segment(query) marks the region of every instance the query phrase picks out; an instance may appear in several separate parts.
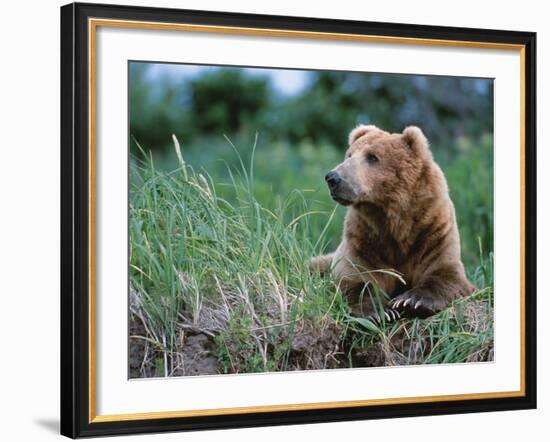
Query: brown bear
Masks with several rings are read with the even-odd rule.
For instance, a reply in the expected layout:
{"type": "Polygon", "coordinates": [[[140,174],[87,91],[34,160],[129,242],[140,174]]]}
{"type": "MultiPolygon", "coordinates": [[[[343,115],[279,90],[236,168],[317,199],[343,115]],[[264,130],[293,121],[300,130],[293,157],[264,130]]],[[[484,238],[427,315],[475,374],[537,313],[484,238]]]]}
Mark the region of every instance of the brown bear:
{"type": "Polygon", "coordinates": [[[372,287],[378,287],[391,299],[383,305],[386,320],[394,320],[402,316],[424,318],[443,310],[455,298],[471,294],[475,289],[466,276],[460,253],[460,243],[454,207],[449,195],[445,176],[433,159],[427,139],[419,128],[410,126],[401,133],[389,133],[372,125],[360,125],[351,131],[344,161],[328,173],[325,177],[331,196],[338,203],[347,207],[342,241],[334,253],[313,258],[310,264],[317,271],[334,273],[341,289],[347,296],[354,312],[379,320],[378,310],[372,300],[372,287]]]}

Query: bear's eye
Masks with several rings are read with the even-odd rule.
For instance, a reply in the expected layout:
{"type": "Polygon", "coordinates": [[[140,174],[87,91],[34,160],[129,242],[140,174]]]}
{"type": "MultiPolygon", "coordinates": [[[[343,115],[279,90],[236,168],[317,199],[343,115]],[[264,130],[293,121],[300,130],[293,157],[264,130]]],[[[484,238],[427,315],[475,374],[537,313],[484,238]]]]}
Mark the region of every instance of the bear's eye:
{"type": "Polygon", "coordinates": [[[378,162],[379,160],[377,156],[371,153],[370,153],[368,154],[367,155],[367,162],[370,164],[374,164],[378,162]]]}

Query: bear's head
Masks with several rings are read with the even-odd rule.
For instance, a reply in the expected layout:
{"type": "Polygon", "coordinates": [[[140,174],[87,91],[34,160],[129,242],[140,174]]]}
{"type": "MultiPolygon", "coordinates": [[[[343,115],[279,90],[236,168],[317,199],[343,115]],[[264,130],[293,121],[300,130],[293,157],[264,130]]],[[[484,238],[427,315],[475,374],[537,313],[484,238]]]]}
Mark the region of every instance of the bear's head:
{"type": "Polygon", "coordinates": [[[413,190],[420,176],[425,172],[426,166],[433,162],[427,139],[419,128],[412,126],[408,127],[401,133],[389,133],[372,125],[360,125],[351,131],[349,138],[349,147],[346,152],[344,161],[328,173],[325,177],[332,198],[337,202],[345,206],[369,203],[383,206],[392,202],[404,201],[413,190]]]}

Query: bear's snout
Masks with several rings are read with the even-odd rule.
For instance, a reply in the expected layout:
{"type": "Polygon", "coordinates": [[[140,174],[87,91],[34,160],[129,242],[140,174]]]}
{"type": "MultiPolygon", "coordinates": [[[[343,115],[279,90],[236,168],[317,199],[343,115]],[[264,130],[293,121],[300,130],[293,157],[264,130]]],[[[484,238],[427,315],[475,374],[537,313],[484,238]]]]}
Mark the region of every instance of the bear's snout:
{"type": "Polygon", "coordinates": [[[342,180],[340,176],[337,172],[333,171],[329,171],[325,176],[325,179],[328,185],[331,190],[336,188],[340,183],[342,180]]]}

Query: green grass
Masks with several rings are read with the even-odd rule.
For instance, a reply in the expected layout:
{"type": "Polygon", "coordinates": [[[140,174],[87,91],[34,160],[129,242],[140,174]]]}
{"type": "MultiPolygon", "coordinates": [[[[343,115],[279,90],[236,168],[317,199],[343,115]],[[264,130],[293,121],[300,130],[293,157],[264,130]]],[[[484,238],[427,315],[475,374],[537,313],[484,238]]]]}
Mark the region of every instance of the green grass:
{"type": "Polygon", "coordinates": [[[322,183],[323,173],[339,161],[339,151],[329,146],[319,147],[303,144],[292,150],[284,143],[259,147],[261,154],[255,155],[257,141],[250,148],[238,149],[228,140],[209,151],[209,157],[220,158],[225,161],[203,160],[202,171],[196,170],[185,161],[175,139],[177,162],[173,171],[143,152],[131,160],[130,231],[131,345],[138,362],[131,363],[131,376],[169,376],[191,374],[236,373],[402,364],[443,363],[488,360],[492,358],[492,254],[479,252],[492,250],[492,207],[479,195],[461,197],[462,192],[487,193],[487,175],[472,183],[470,172],[483,166],[489,148],[466,150],[464,158],[445,169],[458,214],[469,220],[461,230],[468,274],[480,290],[470,297],[456,302],[447,310],[427,320],[414,320],[380,325],[352,316],[346,301],[331,279],[309,272],[307,264],[309,258],[334,247],[339,242],[344,211],[330,201],[322,183]],[[206,336],[191,354],[189,349],[198,335],[206,336]],[[476,158],[476,169],[467,159],[476,158]]]}

